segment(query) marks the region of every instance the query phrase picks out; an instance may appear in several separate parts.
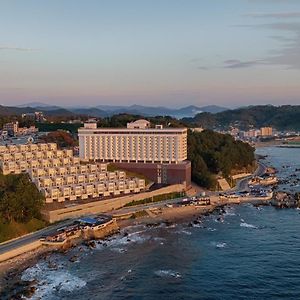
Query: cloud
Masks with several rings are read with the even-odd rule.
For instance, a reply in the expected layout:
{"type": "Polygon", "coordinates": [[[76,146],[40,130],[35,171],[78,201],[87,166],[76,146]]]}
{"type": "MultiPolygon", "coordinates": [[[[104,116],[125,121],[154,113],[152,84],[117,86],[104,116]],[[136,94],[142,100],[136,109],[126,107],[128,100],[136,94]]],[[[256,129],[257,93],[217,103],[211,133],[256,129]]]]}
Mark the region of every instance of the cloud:
{"type": "Polygon", "coordinates": [[[0,45],[0,51],[3,50],[14,51],[18,51],[29,52],[36,51],[39,49],[28,48],[22,47],[10,46],[4,45],[0,45]]]}
{"type": "Polygon", "coordinates": [[[238,59],[230,59],[223,62],[224,64],[224,68],[235,69],[242,68],[246,68],[256,66],[264,63],[258,60],[244,61],[242,61],[238,59]]]}
{"type": "MultiPolygon", "coordinates": [[[[282,44],[276,49],[270,50],[268,54],[257,61],[248,61],[234,64],[234,63],[224,67],[231,68],[248,67],[260,64],[269,65],[279,65],[284,66],[289,69],[296,69],[300,70],[300,22],[294,20],[294,21],[289,20],[288,22],[279,20],[275,22],[256,24],[250,24],[238,25],[238,27],[258,30],[262,30],[262,29],[276,32],[268,37],[276,40],[282,44]]],[[[271,15],[275,16],[274,14],[271,15]]]]}
{"type": "Polygon", "coordinates": [[[256,18],[286,18],[284,19],[291,18],[300,18],[300,12],[282,12],[278,13],[251,13],[244,15],[246,16],[256,18]]]}

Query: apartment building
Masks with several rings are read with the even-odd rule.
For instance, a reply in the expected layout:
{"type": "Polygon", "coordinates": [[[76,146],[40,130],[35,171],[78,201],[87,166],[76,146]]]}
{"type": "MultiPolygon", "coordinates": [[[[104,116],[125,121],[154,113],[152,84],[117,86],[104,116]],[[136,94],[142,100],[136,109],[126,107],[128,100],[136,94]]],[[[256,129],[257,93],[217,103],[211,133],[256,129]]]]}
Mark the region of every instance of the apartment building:
{"type": "Polygon", "coordinates": [[[191,182],[191,165],[187,158],[187,128],[165,128],[161,125],[157,125],[153,128],[148,120],[138,120],[127,124],[127,128],[98,128],[96,122],[85,123],[83,127],[78,129],[79,143],[79,156],[85,160],[91,160],[105,162],[111,162],[124,169],[137,172],[143,174],[155,182],[161,184],[185,183],[188,187],[191,182]]]}
{"type": "Polygon", "coordinates": [[[125,171],[108,172],[106,164],[80,164],[80,157],[74,157],[72,150],[58,150],[56,144],[51,143],[47,144],[39,144],[17,145],[0,146],[0,166],[4,175],[11,174],[19,174],[23,172],[27,172],[33,182],[45,197],[46,203],[58,202],[99,197],[112,197],[122,194],[137,193],[145,189],[145,180],[137,178],[127,178],[125,171]]]}
{"type": "Polygon", "coordinates": [[[273,134],[273,128],[271,127],[263,127],[261,128],[260,129],[260,134],[262,137],[266,137],[274,135],[273,134]]]}
{"type": "Polygon", "coordinates": [[[5,123],[3,126],[3,131],[7,131],[10,134],[16,134],[18,131],[19,125],[18,121],[14,121],[14,122],[5,123]]]}

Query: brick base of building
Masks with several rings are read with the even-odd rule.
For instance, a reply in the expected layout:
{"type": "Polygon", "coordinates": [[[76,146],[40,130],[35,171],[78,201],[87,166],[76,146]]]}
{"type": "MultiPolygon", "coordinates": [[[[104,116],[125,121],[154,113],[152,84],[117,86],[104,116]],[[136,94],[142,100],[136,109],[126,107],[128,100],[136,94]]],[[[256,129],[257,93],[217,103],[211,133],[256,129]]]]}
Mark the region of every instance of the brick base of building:
{"type": "Polygon", "coordinates": [[[146,163],[136,163],[116,162],[112,164],[119,168],[133,172],[138,173],[143,175],[152,181],[159,184],[184,184],[188,189],[191,185],[191,161],[183,161],[183,162],[175,164],[146,163]]]}

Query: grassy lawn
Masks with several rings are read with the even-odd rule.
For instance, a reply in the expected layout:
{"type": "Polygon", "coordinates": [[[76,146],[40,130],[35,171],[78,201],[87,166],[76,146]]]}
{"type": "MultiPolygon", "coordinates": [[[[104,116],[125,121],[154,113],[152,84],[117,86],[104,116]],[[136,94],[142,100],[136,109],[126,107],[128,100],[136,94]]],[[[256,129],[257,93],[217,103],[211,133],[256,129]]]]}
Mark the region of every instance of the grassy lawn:
{"type": "Polygon", "coordinates": [[[45,227],[48,224],[44,220],[33,219],[26,223],[16,223],[18,222],[4,223],[0,222],[0,242],[4,242],[4,241],[18,237],[26,234],[32,232],[36,231],[45,227]]]}

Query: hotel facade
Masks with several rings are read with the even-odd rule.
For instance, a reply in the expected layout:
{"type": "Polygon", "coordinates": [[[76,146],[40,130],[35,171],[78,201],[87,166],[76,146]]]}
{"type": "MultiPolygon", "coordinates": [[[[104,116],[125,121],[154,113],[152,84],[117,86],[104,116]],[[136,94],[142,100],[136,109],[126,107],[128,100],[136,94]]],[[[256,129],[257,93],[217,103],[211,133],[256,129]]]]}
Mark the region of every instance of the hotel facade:
{"type": "Polygon", "coordinates": [[[149,122],[145,120],[139,120],[135,122],[127,124],[127,128],[97,128],[95,123],[86,123],[83,128],[78,129],[79,141],[79,154],[82,159],[86,159],[116,162],[121,162],[166,163],[179,163],[187,159],[187,128],[164,128],[160,125],[153,128],[149,128],[149,122]]]}
{"type": "Polygon", "coordinates": [[[83,127],[78,129],[79,143],[79,155],[81,159],[98,161],[103,162],[111,162],[124,169],[141,173],[148,177],[155,182],[164,184],[177,183],[184,183],[190,186],[190,162],[187,161],[187,128],[164,128],[160,124],[151,129],[149,121],[143,120],[138,120],[127,124],[127,128],[97,128],[97,123],[85,123],[83,127]]]}

